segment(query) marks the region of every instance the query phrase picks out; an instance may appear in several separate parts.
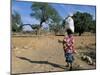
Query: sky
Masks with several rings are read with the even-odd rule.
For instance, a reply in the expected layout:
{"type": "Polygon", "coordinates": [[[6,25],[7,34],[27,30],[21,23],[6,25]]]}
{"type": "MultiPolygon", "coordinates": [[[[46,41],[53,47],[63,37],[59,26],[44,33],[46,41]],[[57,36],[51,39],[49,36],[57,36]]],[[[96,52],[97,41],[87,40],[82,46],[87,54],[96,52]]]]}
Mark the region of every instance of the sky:
{"type": "MultiPolygon", "coordinates": [[[[69,13],[73,14],[78,11],[81,12],[85,12],[90,13],[93,17],[93,19],[96,19],[96,14],[95,16],[96,12],[96,7],[95,6],[85,5],[81,5],[67,4],[62,4],[54,3],[50,3],[51,6],[54,7],[59,14],[63,19],[69,15],[67,14],[71,14],[69,13]]],[[[30,14],[32,13],[31,6],[33,2],[34,4],[34,2],[20,1],[18,1],[12,0],[12,13],[15,11],[19,13],[21,15],[21,19],[24,25],[25,24],[39,24],[39,20],[35,20],[37,19],[31,17],[30,14]]],[[[48,27],[48,25],[46,24],[44,24],[43,27],[48,27]]],[[[25,28],[29,29],[31,28],[27,27],[25,28]]]]}

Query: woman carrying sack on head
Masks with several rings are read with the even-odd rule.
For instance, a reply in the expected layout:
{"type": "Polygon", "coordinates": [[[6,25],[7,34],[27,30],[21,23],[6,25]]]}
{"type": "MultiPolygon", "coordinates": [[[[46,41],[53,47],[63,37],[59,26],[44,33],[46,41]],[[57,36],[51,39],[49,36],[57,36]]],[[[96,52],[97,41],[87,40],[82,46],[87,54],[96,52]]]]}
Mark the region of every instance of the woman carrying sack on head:
{"type": "Polygon", "coordinates": [[[73,54],[77,52],[75,51],[74,46],[74,40],[73,36],[74,30],[74,22],[72,18],[70,17],[73,15],[69,15],[65,20],[65,25],[66,23],[65,27],[67,34],[67,36],[66,34],[63,40],[63,46],[65,54],[66,61],[68,68],[69,66],[71,71],[72,68],[72,64],[74,60],[74,58],[73,54]]]}

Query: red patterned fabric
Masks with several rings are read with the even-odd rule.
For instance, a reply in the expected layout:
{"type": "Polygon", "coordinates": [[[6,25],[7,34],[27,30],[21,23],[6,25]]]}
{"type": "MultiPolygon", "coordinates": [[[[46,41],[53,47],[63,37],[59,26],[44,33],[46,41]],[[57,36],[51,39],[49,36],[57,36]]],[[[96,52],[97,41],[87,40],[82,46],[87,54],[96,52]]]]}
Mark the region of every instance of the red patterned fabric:
{"type": "Polygon", "coordinates": [[[65,36],[63,42],[64,40],[64,42],[66,46],[64,48],[65,54],[66,52],[69,53],[73,53],[74,51],[74,39],[72,35],[68,35],[70,36],[65,36]]]}

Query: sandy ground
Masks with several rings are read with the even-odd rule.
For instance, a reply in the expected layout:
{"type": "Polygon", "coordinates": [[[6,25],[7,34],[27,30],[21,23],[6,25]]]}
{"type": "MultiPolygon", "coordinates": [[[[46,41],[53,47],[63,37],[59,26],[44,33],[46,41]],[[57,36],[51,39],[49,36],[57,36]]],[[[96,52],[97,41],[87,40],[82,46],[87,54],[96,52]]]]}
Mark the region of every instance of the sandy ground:
{"type": "MultiPolygon", "coordinates": [[[[63,40],[63,36],[43,36],[39,37],[12,37],[12,67],[11,65],[12,69],[12,74],[30,73],[45,72],[63,71],[69,71],[69,68],[64,66],[66,65],[66,62],[65,61],[63,48],[62,43],[58,42],[63,40]]],[[[80,59],[81,52],[82,53],[86,53],[88,54],[92,52],[95,53],[92,56],[95,56],[96,49],[95,48],[95,44],[96,44],[95,40],[95,36],[75,36],[75,49],[76,49],[78,54],[75,54],[75,60],[73,66],[73,70],[80,70],[89,69],[93,69],[97,68],[93,65],[88,65],[87,62],[84,61],[80,59]]],[[[95,57],[94,60],[95,62],[95,57]]],[[[91,54],[89,55],[91,56],[91,54]]]]}

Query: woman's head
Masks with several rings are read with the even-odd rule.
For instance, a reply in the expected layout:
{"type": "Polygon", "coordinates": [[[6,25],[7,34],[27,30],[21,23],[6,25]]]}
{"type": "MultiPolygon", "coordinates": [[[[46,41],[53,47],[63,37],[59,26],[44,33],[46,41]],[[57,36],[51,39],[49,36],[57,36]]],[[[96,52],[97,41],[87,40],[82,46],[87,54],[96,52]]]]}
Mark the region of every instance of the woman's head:
{"type": "Polygon", "coordinates": [[[71,29],[67,29],[67,34],[69,35],[73,34],[72,30],[71,29]]]}

